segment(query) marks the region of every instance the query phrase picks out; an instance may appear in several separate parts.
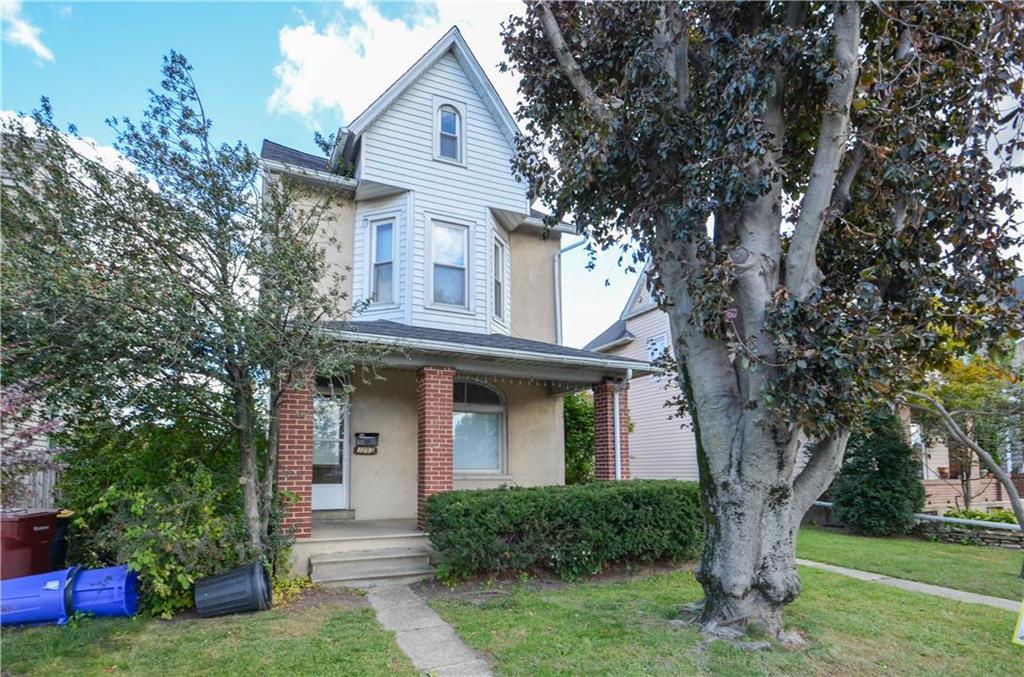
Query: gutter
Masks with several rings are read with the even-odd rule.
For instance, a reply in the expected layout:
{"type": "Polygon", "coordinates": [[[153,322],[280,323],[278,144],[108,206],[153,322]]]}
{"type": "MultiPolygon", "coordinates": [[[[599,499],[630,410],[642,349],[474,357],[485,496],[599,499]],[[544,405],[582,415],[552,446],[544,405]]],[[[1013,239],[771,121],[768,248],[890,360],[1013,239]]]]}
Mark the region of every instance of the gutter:
{"type": "Polygon", "coordinates": [[[560,365],[573,365],[610,370],[621,370],[630,375],[635,368],[644,372],[649,366],[639,361],[608,358],[596,358],[568,355],[556,355],[516,349],[479,346],[427,339],[415,339],[374,334],[355,331],[324,329],[325,332],[343,340],[386,345],[445,353],[493,358],[508,358],[560,365]]]}
{"type": "Polygon", "coordinates": [[[274,160],[261,159],[264,167],[271,172],[284,173],[343,189],[355,191],[358,186],[358,180],[333,174],[326,171],[316,170],[274,160]]]}
{"type": "Polygon", "coordinates": [[[580,240],[559,250],[553,257],[553,270],[555,283],[554,288],[554,299],[556,322],[556,338],[555,343],[559,345],[563,344],[562,306],[561,287],[562,283],[561,268],[561,259],[562,255],[572,250],[581,246],[587,242],[587,238],[583,236],[580,240]]]}

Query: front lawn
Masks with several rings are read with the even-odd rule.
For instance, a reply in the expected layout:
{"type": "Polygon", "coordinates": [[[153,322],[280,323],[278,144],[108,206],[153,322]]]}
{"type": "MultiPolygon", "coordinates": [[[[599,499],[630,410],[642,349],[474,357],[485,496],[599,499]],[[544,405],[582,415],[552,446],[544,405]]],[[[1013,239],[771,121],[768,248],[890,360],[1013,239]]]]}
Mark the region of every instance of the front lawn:
{"type": "Polygon", "coordinates": [[[1018,577],[1024,557],[1024,551],[978,546],[941,543],[911,538],[875,538],[856,536],[821,528],[803,527],[798,534],[797,555],[801,558],[921,582],[1018,601],[1024,597],[1024,580],[1018,577]]]}
{"type": "Polygon", "coordinates": [[[1024,650],[1010,643],[1014,614],[983,606],[968,605],[801,567],[804,594],[787,611],[787,626],[801,630],[811,646],[798,652],[779,648],[751,652],[717,641],[703,647],[700,634],[694,626],[674,627],[669,624],[683,605],[701,597],[700,589],[691,572],[661,574],[619,583],[581,583],[550,590],[531,585],[481,592],[478,599],[464,593],[440,593],[430,604],[454,627],[468,644],[492,657],[496,672],[505,675],[741,675],[764,674],[811,675],[872,675],[882,673],[905,675],[1018,675],[1024,660],[1024,650]]]}
{"type": "Polygon", "coordinates": [[[381,628],[363,599],[329,591],[311,591],[291,605],[265,612],[208,619],[192,618],[177,620],[87,618],[62,628],[53,626],[2,630],[2,659],[4,675],[161,675],[336,675],[416,675],[414,668],[397,646],[392,635],[381,628]]]}

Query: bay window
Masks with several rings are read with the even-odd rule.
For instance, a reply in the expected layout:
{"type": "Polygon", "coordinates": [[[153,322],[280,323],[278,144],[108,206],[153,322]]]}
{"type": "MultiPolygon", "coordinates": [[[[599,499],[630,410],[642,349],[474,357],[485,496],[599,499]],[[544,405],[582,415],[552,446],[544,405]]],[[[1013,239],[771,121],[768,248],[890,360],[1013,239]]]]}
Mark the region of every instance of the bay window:
{"type": "Polygon", "coordinates": [[[394,221],[389,220],[372,223],[372,256],[371,298],[373,302],[378,303],[389,304],[394,302],[394,221]]]}
{"type": "Polygon", "coordinates": [[[504,245],[502,241],[496,238],[494,243],[493,252],[493,307],[495,317],[503,321],[505,317],[504,310],[504,289],[505,267],[504,245]]]}

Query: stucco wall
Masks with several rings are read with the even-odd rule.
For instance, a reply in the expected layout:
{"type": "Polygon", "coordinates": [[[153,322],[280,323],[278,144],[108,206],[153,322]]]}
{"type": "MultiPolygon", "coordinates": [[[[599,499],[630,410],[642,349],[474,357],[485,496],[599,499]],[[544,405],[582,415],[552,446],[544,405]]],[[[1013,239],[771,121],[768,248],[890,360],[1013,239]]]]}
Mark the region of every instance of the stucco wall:
{"type": "Polygon", "coordinates": [[[299,209],[308,210],[315,208],[318,202],[326,198],[328,205],[321,218],[320,227],[320,236],[314,243],[324,249],[327,267],[327,274],[320,282],[320,288],[326,292],[334,282],[333,275],[341,275],[340,285],[346,297],[335,319],[340,318],[351,309],[352,301],[354,218],[355,214],[354,201],[334,191],[321,193],[309,188],[296,199],[296,205],[299,209]],[[330,242],[333,237],[335,242],[330,242]]]}
{"type": "Polygon", "coordinates": [[[503,484],[527,486],[564,484],[564,429],[562,407],[562,398],[548,395],[546,387],[540,384],[524,384],[499,380],[489,383],[500,390],[505,397],[507,406],[508,456],[508,476],[495,479],[466,479],[455,476],[454,489],[492,488],[503,484]]]}
{"type": "MultiPolygon", "coordinates": [[[[414,518],[416,511],[417,458],[416,377],[415,371],[388,370],[379,372],[386,380],[378,381],[356,378],[352,401],[351,420],[352,432],[380,432],[379,452],[373,456],[351,455],[351,503],[356,519],[414,518]]],[[[527,486],[564,483],[564,436],[561,398],[548,396],[545,386],[496,381],[492,384],[503,392],[508,406],[508,476],[496,479],[455,479],[455,489],[483,488],[509,484],[527,486]]]]}
{"type": "Polygon", "coordinates": [[[554,343],[556,336],[554,297],[555,280],[554,271],[554,257],[560,249],[560,235],[552,232],[546,240],[536,233],[511,232],[510,236],[512,287],[511,317],[512,335],[523,338],[554,343]]]}
{"type": "Polygon", "coordinates": [[[412,371],[388,370],[379,373],[387,380],[355,379],[355,390],[352,396],[351,423],[353,433],[366,432],[380,433],[378,454],[370,456],[351,455],[350,490],[350,505],[355,511],[357,519],[379,519],[408,518],[416,516],[417,441],[416,373],[412,371]]]}

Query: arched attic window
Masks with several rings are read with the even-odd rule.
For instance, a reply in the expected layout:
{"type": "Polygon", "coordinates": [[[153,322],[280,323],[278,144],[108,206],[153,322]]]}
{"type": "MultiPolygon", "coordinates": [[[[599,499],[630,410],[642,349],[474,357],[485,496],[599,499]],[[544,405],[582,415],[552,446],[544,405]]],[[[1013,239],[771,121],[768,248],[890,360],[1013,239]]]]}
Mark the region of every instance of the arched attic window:
{"type": "Polygon", "coordinates": [[[462,124],[461,115],[455,107],[449,104],[444,104],[438,110],[438,153],[439,157],[455,161],[461,163],[461,144],[462,124]]]}

